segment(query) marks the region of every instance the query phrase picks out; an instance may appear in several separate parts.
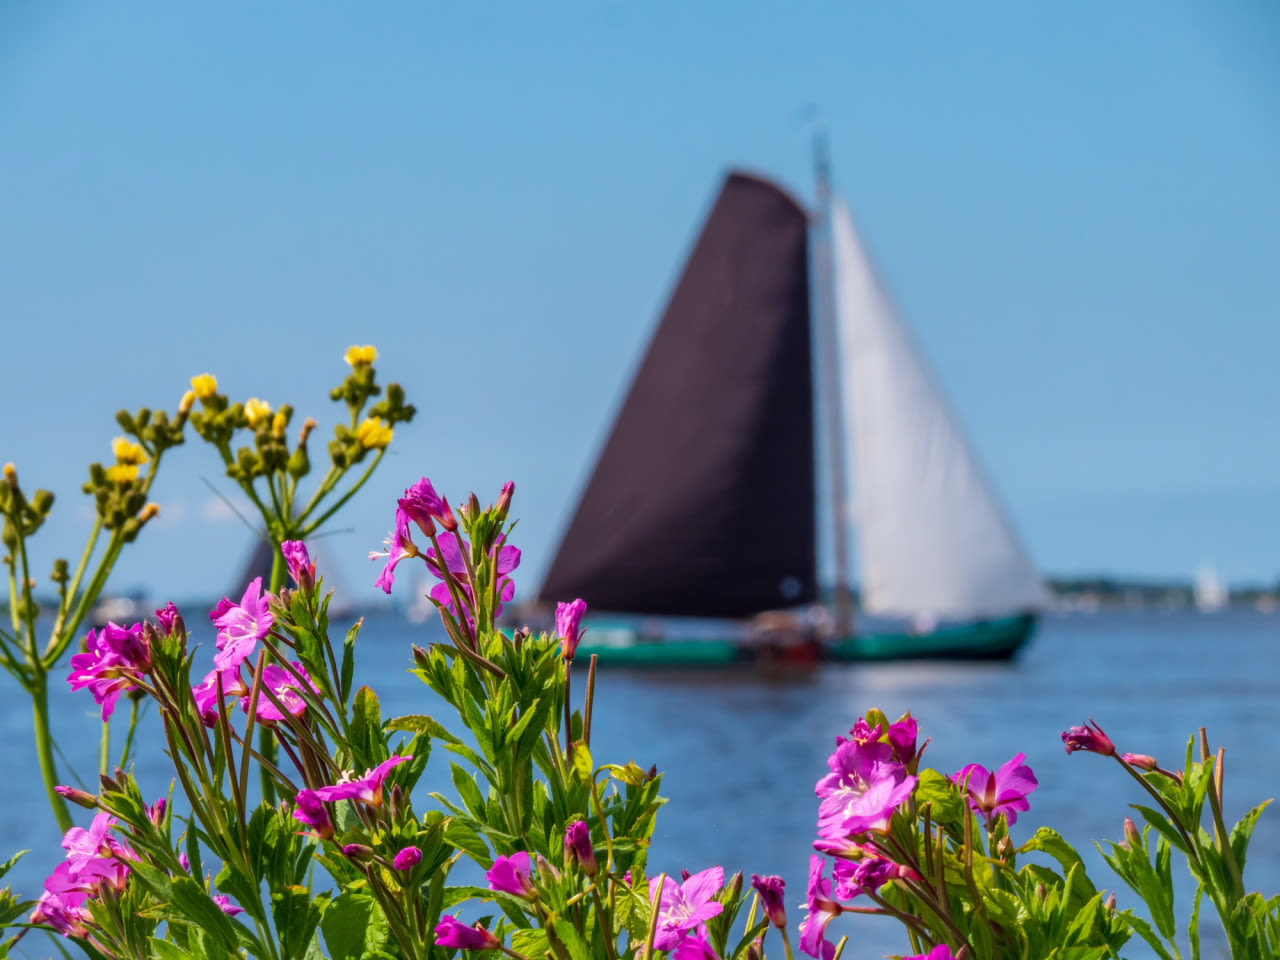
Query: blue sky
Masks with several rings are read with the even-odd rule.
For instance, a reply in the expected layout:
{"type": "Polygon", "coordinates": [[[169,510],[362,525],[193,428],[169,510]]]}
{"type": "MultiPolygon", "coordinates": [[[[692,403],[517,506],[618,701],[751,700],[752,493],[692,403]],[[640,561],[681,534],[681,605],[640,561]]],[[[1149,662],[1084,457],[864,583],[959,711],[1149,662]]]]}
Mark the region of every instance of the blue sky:
{"type": "MultiPolygon", "coordinates": [[[[79,489],[87,461],[107,458],[115,408],[174,404],[192,374],[211,370],[234,396],[291,402],[330,429],[337,411],[326,399],[349,343],[377,343],[383,380],[400,380],[421,412],[331,545],[344,580],[373,579],[363,558],[390,526],[393,496],[423,473],[454,495],[515,480],[526,586],[540,577],[723,170],[746,165],[811,194],[807,105],[820,104],[830,134],[835,170],[890,286],[1043,570],[1188,577],[1206,559],[1232,580],[1274,580],[1280,572],[1280,445],[1276,441],[1280,323],[1280,7],[1267,3],[1058,4],[679,4],[62,4],[9,2],[0,12],[0,405],[0,459],[17,461],[25,484],[51,486],[62,499],[42,549],[71,555],[87,523],[79,489]]],[[[123,564],[118,582],[182,596],[228,590],[249,534],[210,505],[206,480],[227,488],[212,453],[195,445],[175,456],[156,489],[164,513],[123,564]]]]}

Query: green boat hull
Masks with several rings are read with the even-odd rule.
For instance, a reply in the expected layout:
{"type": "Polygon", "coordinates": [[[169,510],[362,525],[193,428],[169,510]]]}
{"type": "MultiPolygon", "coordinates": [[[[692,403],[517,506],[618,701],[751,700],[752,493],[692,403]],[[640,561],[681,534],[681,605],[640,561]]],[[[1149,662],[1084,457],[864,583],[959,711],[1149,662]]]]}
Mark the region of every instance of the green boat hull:
{"type": "Polygon", "coordinates": [[[616,629],[588,632],[576,654],[580,663],[595,654],[600,665],[630,667],[673,667],[722,666],[735,663],[779,663],[814,664],[825,661],[844,662],[865,662],[928,659],[951,660],[1003,660],[1012,658],[1028,641],[1035,630],[1036,616],[1029,614],[1008,618],[942,627],[928,632],[870,633],[824,642],[799,642],[785,646],[756,644],[740,639],[716,639],[644,638],[629,630],[616,629]],[[593,632],[600,638],[592,642],[593,632]]]}
{"type": "Polygon", "coordinates": [[[995,660],[1010,659],[1028,642],[1034,631],[1037,618],[1032,613],[1015,617],[944,627],[921,633],[886,633],[858,635],[828,643],[824,651],[826,659],[838,661],[875,661],[921,659],[976,660],[995,660]]]}

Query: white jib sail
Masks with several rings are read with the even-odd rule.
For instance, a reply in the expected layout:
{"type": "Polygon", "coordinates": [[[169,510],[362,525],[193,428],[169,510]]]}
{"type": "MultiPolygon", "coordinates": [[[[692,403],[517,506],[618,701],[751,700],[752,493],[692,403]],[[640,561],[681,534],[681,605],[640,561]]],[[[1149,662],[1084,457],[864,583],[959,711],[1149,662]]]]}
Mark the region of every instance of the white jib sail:
{"type": "Polygon", "coordinates": [[[1043,606],[1046,597],[1040,578],[904,326],[877,281],[842,200],[836,198],[831,212],[836,314],[842,357],[842,386],[854,491],[852,516],[859,553],[862,609],[871,614],[965,619],[1006,614],[1043,606]]]}

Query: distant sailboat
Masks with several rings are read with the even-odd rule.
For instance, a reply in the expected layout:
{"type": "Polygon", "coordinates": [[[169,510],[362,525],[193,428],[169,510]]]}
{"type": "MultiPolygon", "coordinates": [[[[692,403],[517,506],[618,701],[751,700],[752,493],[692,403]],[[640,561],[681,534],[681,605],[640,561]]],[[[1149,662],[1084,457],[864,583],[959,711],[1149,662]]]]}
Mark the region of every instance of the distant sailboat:
{"type": "Polygon", "coordinates": [[[1213,566],[1207,563],[1202,563],[1198,570],[1193,592],[1194,600],[1197,610],[1203,613],[1219,612],[1229,604],[1229,590],[1219,577],[1213,566]]]}
{"type": "MultiPolygon", "coordinates": [[[[645,616],[743,618],[817,602],[817,518],[809,262],[810,214],[779,187],[750,174],[731,172],[705,224],[539,592],[545,602],[582,596],[593,610],[645,616]]],[[[1010,656],[1028,639],[1045,596],[1039,578],[902,324],[876,280],[843,202],[832,200],[820,162],[817,285],[833,500],[832,515],[838,578],[833,629],[817,652],[835,659],[1010,656]],[[885,634],[850,634],[845,536],[845,440],[855,479],[852,519],[862,560],[862,610],[871,613],[954,625],[885,634]]],[[[675,639],[675,628],[655,643],[616,639],[591,650],[607,660],[637,663],[720,661],[754,655],[750,639],[675,639]]]]}

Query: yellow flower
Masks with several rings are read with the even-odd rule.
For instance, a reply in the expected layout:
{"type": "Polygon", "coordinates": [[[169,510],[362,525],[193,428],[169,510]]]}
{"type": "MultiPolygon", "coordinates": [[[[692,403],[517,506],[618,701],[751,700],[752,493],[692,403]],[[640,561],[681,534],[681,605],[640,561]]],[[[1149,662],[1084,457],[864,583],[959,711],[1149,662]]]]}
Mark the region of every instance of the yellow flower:
{"type": "Polygon", "coordinates": [[[132,442],[124,437],[117,437],[112,442],[112,450],[118,465],[139,465],[149,461],[149,456],[141,445],[132,442]]]}
{"type": "Polygon", "coordinates": [[[360,423],[356,430],[356,435],[364,449],[377,449],[384,448],[391,442],[393,434],[393,428],[378,418],[371,417],[360,423]]]}
{"type": "Polygon", "coordinates": [[[133,464],[121,463],[107,468],[105,472],[107,479],[122,486],[126,485],[134,481],[137,477],[139,471],[137,465],[133,464]]]}
{"type": "Polygon", "coordinates": [[[213,374],[204,373],[191,378],[191,386],[197,398],[203,400],[213,397],[217,392],[217,379],[213,374]]]}
{"type": "Polygon", "coordinates": [[[276,412],[272,421],[272,435],[280,439],[284,437],[288,422],[284,412],[276,412]]]}
{"type": "Polygon", "coordinates": [[[249,428],[255,429],[259,423],[266,418],[271,416],[273,412],[270,405],[255,397],[250,399],[243,405],[249,428]]]}
{"type": "Polygon", "coordinates": [[[344,361],[354,368],[371,365],[377,358],[377,350],[371,345],[360,346],[354,345],[347,349],[344,355],[344,361]]]}

